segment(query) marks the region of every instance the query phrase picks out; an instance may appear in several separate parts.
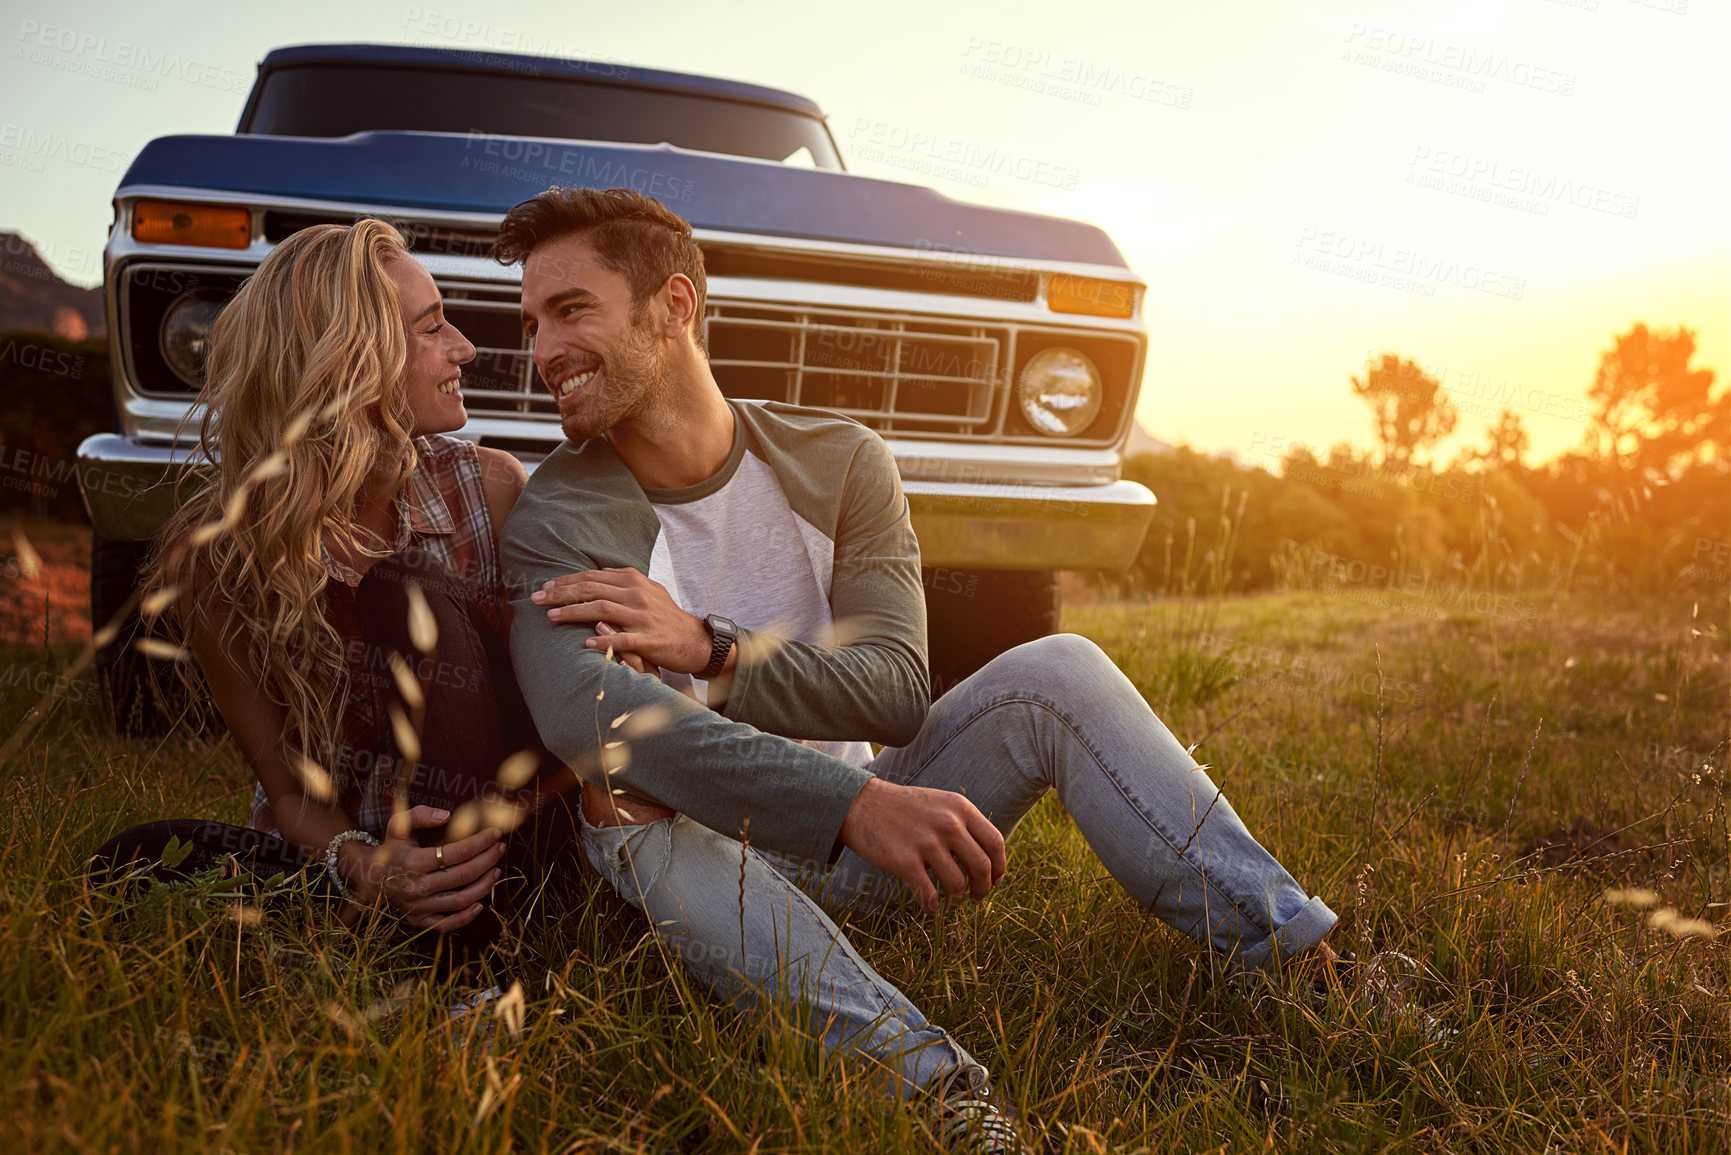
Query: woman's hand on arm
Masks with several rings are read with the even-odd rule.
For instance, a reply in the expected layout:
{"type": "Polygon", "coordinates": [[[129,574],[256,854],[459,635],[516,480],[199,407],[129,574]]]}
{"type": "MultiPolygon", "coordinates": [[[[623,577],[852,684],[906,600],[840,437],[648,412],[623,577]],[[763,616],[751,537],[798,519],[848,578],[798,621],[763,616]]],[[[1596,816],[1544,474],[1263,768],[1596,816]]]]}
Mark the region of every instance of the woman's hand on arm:
{"type": "MultiPolygon", "coordinates": [[[[646,663],[640,655],[615,650],[615,658],[619,663],[627,666],[637,673],[647,673],[646,663]]],[[[595,623],[596,633],[601,636],[617,635],[620,631],[608,622],[602,621],[595,623]]]]}

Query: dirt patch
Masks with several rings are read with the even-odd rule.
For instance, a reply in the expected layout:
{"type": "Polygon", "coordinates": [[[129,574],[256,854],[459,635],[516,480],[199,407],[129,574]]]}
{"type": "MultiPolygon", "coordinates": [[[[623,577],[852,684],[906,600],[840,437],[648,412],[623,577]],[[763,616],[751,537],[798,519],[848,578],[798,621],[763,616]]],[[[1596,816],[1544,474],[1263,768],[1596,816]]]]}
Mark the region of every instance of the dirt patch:
{"type": "Polygon", "coordinates": [[[91,637],[89,610],[89,571],[91,556],[91,529],[86,525],[14,516],[0,531],[0,648],[26,649],[69,642],[82,643],[91,637]],[[30,553],[40,558],[40,570],[31,574],[30,553]]]}
{"type": "Polygon", "coordinates": [[[1601,828],[1584,817],[1567,826],[1539,836],[1522,848],[1519,860],[1526,865],[1536,867],[1562,868],[1571,872],[1590,873],[1604,872],[1623,859],[1618,853],[1626,848],[1618,831],[1601,828]]]}

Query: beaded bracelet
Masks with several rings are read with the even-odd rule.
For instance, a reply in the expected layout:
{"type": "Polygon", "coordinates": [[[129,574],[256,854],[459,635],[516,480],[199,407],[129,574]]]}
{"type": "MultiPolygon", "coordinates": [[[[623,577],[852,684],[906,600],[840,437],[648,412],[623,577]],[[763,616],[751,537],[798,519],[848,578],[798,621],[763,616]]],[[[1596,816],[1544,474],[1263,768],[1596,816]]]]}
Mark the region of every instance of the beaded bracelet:
{"type": "Polygon", "coordinates": [[[375,848],[380,845],[379,841],[367,832],[357,829],[343,832],[333,837],[328,845],[324,855],[324,865],[326,873],[339,896],[346,901],[357,901],[345,884],[336,867],[338,853],[342,844],[350,840],[360,840],[375,848]]]}

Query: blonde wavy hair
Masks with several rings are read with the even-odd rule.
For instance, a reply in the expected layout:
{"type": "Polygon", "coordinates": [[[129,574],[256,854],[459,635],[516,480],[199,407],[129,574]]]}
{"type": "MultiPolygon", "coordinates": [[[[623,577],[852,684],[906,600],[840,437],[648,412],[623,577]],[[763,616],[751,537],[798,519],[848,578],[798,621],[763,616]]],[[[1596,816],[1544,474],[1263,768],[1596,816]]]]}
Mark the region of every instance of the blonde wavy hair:
{"type": "MultiPolygon", "coordinates": [[[[187,480],[198,485],[161,532],[142,585],[165,604],[174,582],[193,582],[197,595],[192,615],[210,629],[208,605],[217,600],[229,611],[220,641],[226,648],[239,640],[261,693],[286,712],[283,755],[291,766],[335,765],[349,692],[341,642],[323,609],[327,575],[320,551],[325,541],[359,555],[384,556],[357,539],[356,498],[379,462],[400,462],[395,494],[416,465],[407,395],[401,386],[408,348],[390,261],[409,258],[402,234],[385,222],[366,218],[352,226],[317,225],[295,233],[269,254],[224,308],[211,330],[198,448],[201,465],[187,480]]],[[[195,622],[180,620],[182,639],[195,622]]]]}

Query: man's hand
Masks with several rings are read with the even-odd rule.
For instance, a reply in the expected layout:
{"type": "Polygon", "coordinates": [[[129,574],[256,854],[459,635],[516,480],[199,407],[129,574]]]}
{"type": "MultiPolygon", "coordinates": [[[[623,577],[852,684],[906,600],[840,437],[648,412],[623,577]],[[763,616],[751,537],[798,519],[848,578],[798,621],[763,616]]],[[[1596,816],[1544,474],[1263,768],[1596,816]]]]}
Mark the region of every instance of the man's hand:
{"type": "MultiPolygon", "coordinates": [[[[605,650],[610,644],[618,655],[631,654],[645,662],[678,673],[698,674],[709,665],[712,639],[703,620],[678,607],[664,587],[632,568],[585,571],[557,578],[530,595],[533,603],[547,608],[548,618],[554,622],[609,623],[618,631],[610,636],[587,639],[587,647],[605,650]]],[[[730,655],[726,672],[730,672],[735,656],[730,655]]]]}
{"type": "Polygon", "coordinates": [[[898,785],[872,777],[856,797],[840,828],[840,840],[862,858],[898,877],[911,889],[923,912],[936,913],[940,898],[927,875],[928,869],[938,880],[945,909],[954,909],[966,894],[979,903],[1003,877],[1006,869],[1004,836],[962,795],[948,791],[898,785]]]}

